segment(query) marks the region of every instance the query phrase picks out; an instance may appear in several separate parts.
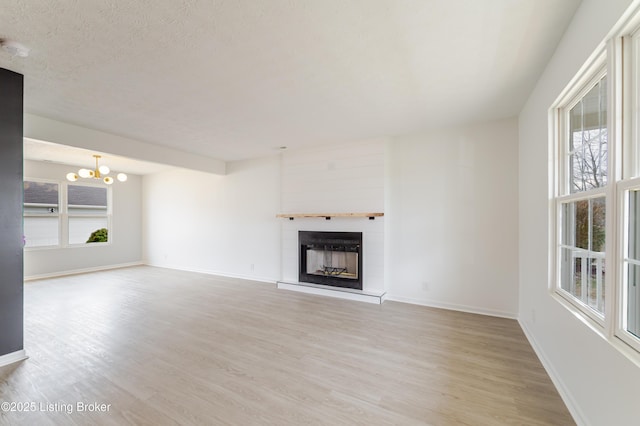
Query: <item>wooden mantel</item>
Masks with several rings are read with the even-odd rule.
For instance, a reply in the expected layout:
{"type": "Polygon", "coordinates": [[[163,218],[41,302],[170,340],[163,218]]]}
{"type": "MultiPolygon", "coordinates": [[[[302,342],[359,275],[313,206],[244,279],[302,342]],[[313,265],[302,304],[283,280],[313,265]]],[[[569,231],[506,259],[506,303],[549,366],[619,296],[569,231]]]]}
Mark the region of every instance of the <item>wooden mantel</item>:
{"type": "Polygon", "coordinates": [[[333,217],[366,217],[373,221],[377,217],[385,216],[383,212],[353,212],[351,213],[283,213],[275,215],[278,218],[288,218],[289,220],[293,220],[296,218],[324,218],[329,221],[333,217]]]}

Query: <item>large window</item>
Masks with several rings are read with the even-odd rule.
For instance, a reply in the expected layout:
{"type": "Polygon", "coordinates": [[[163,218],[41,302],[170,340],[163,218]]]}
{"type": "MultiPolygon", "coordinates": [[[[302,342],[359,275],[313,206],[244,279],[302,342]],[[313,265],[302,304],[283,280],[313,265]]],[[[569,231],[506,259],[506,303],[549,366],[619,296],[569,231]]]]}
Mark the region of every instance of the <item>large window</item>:
{"type": "Polygon", "coordinates": [[[72,184],[64,182],[41,181],[33,179],[27,179],[24,183],[24,213],[25,247],[29,248],[44,247],[62,247],[84,245],[93,245],[110,241],[111,210],[110,205],[110,188],[104,186],[72,184]]]}
{"type": "Polygon", "coordinates": [[[557,255],[559,268],[559,293],[595,319],[602,322],[605,309],[605,257],[608,171],[607,77],[601,68],[566,104],[557,109],[558,129],[559,174],[556,207],[559,218],[560,235],[557,255]]]}
{"type": "Polygon", "coordinates": [[[609,41],[576,76],[551,108],[553,142],[552,151],[555,162],[552,201],[553,223],[554,227],[552,289],[564,304],[600,329],[601,333],[613,343],[623,342],[640,353],[640,29],[636,25],[640,20],[640,7],[636,15],[621,25],[618,35],[609,41]]]}

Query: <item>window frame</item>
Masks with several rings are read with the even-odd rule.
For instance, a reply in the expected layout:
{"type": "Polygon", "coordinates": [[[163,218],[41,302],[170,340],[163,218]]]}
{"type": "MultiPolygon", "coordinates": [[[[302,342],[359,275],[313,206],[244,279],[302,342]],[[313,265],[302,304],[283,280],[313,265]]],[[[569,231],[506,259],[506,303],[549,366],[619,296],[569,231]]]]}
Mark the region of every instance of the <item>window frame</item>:
{"type": "Polygon", "coordinates": [[[64,182],[64,194],[65,198],[64,207],[64,216],[63,220],[66,226],[65,232],[66,240],[66,246],[75,248],[89,246],[93,247],[98,246],[110,245],[112,241],[112,190],[111,186],[103,185],[90,182],[64,182]],[[88,187],[105,188],[107,201],[106,212],[107,213],[98,215],[83,215],[73,214],[69,212],[68,193],[69,186],[81,186],[88,187]],[[106,218],[108,233],[108,238],[107,242],[81,243],[70,243],[70,220],[75,217],[88,218],[106,218]]]}
{"type": "MultiPolygon", "coordinates": [[[[24,251],[32,251],[91,247],[104,247],[113,244],[113,192],[111,186],[90,182],[69,182],[62,180],[58,180],[38,178],[33,178],[24,176],[23,181],[49,183],[58,185],[58,244],[45,246],[24,247],[24,251]],[[90,187],[105,188],[107,192],[107,213],[103,215],[74,215],[69,213],[68,196],[68,186],[83,186],[90,187]],[[106,217],[107,221],[108,237],[108,242],[90,243],[70,243],[69,232],[69,220],[73,217],[106,217]]],[[[23,220],[27,217],[23,210],[23,220]]]]}
{"type": "MultiPolygon", "coordinates": [[[[58,212],[54,215],[57,217],[58,225],[58,240],[57,244],[47,245],[43,245],[27,247],[25,242],[24,249],[29,251],[36,250],[48,250],[61,248],[63,244],[63,228],[62,224],[63,196],[62,191],[63,193],[61,182],[56,180],[37,178],[29,178],[25,177],[23,180],[23,189],[25,181],[26,182],[45,183],[58,185],[58,212]]],[[[24,200],[24,188],[23,190],[23,229],[24,227],[24,219],[27,217],[55,217],[53,216],[47,216],[35,214],[26,214],[24,208],[26,203],[24,200]]],[[[25,231],[24,235],[28,242],[28,237],[25,231]]]]}
{"type": "Polygon", "coordinates": [[[609,264],[610,252],[609,243],[611,239],[609,230],[610,214],[610,201],[612,197],[613,189],[611,172],[612,158],[610,151],[612,145],[611,134],[611,107],[612,101],[610,72],[607,60],[609,54],[604,46],[595,52],[591,59],[568,85],[549,110],[549,119],[552,169],[550,202],[553,234],[551,240],[550,289],[562,302],[578,312],[603,331],[606,326],[607,314],[610,310],[607,302],[611,297],[611,274],[607,273],[603,281],[604,313],[598,312],[566,290],[562,288],[561,269],[562,263],[561,258],[563,248],[573,248],[563,243],[562,234],[563,230],[562,217],[563,206],[570,203],[604,197],[606,205],[605,246],[605,265],[609,264]],[[579,192],[571,192],[570,136],[570,111],[605,77],[607,77],[607,150],[607,167],[608,173],[606,185],[579,192]]]}
{"type": "Polygon", "coordinates": [[[619,203],[618,207],[622,216],[623,216],[619,228],[619,240],[617,270],[620,278],[617,290],[617,297],[619,308],[617,312],[615,325],[614,336],[621,340],[635,350],[640,353],[640,337],[636,336],[627,330],[628,312],[628,297],[627,293],[628,279],[628,270],[626,266],[628,262],[629,232],[629,200],[628,193],[632,190],[640,190],[640,177],[636,177],[620,182],[618,186],[619,203]]]}
{"type": "Polygon", "coordinates": [[[616,181],[616,186],[618,217],[616,253],[616,272],[618,276],[616,292],[616,315],[612,335],[640,354],[640,338],[627,330],[627,324],[629,311],[628,298],[628,280],[629,218],[629,191],[640,189],[640,160],[638,156],[640,152],[640,107],[634,108],[640,100],[640,10],[637,10],[631,24],[627,24],[627,29],[615,41],[616,52],[620,58],[629,58],[624,62],[620,60],[617,67],[619,83],[618,88],[618,95],[622,100],[619,108],[628,119],[620,122],[621,146],[618,164],[619,174],[616,181]],[[630,96],[623,95],[630,92],[630,96]]]}

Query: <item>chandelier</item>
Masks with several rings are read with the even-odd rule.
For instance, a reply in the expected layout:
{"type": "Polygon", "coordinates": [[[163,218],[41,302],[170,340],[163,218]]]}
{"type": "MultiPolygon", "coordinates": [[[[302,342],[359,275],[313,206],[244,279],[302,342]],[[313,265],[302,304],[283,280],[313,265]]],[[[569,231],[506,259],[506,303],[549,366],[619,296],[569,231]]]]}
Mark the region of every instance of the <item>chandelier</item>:
{"type": "MultiPolygon", "coordinates": [[[[113,177],[107,176],[110,172],[110,168],[104,165],[99,166],[99,159],[102,157],[99,155],[92,155],[95,159],[95,168],[94,170],[82,168],[77,173],[71,172],[66,175],[67,180],[74,182],[79,180],[79,178],[100,179],[107,185],[111,185],[114,181],[113,177]]],[[[124,183],[127,179],[127,175],[123,173],[118,173],[116,176],[117,180],[124,183]]]]}

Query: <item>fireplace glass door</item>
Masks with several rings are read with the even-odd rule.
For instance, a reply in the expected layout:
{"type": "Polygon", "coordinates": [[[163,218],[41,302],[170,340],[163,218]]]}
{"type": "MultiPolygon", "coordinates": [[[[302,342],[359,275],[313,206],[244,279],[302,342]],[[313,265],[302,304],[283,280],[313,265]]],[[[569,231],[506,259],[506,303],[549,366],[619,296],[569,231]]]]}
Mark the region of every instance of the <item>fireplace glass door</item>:
{"type": "Polygon", "coordinates": [[[323,276],[330,276],[354,280],[358,280],[358,256],[357,247],[353,246],[349,247],[328,245],[311,245],[306,246],[307,268],[307,274],[323,276]]]}
{"type": "Polygon", "coordinates": [[[362,257],[361,253],[362,241],[362,233],[346,232],[322,232],[300,231],[299,236],[300,250],[299,275],[300,281],[333,286],[362,289],[362,257]]]}

